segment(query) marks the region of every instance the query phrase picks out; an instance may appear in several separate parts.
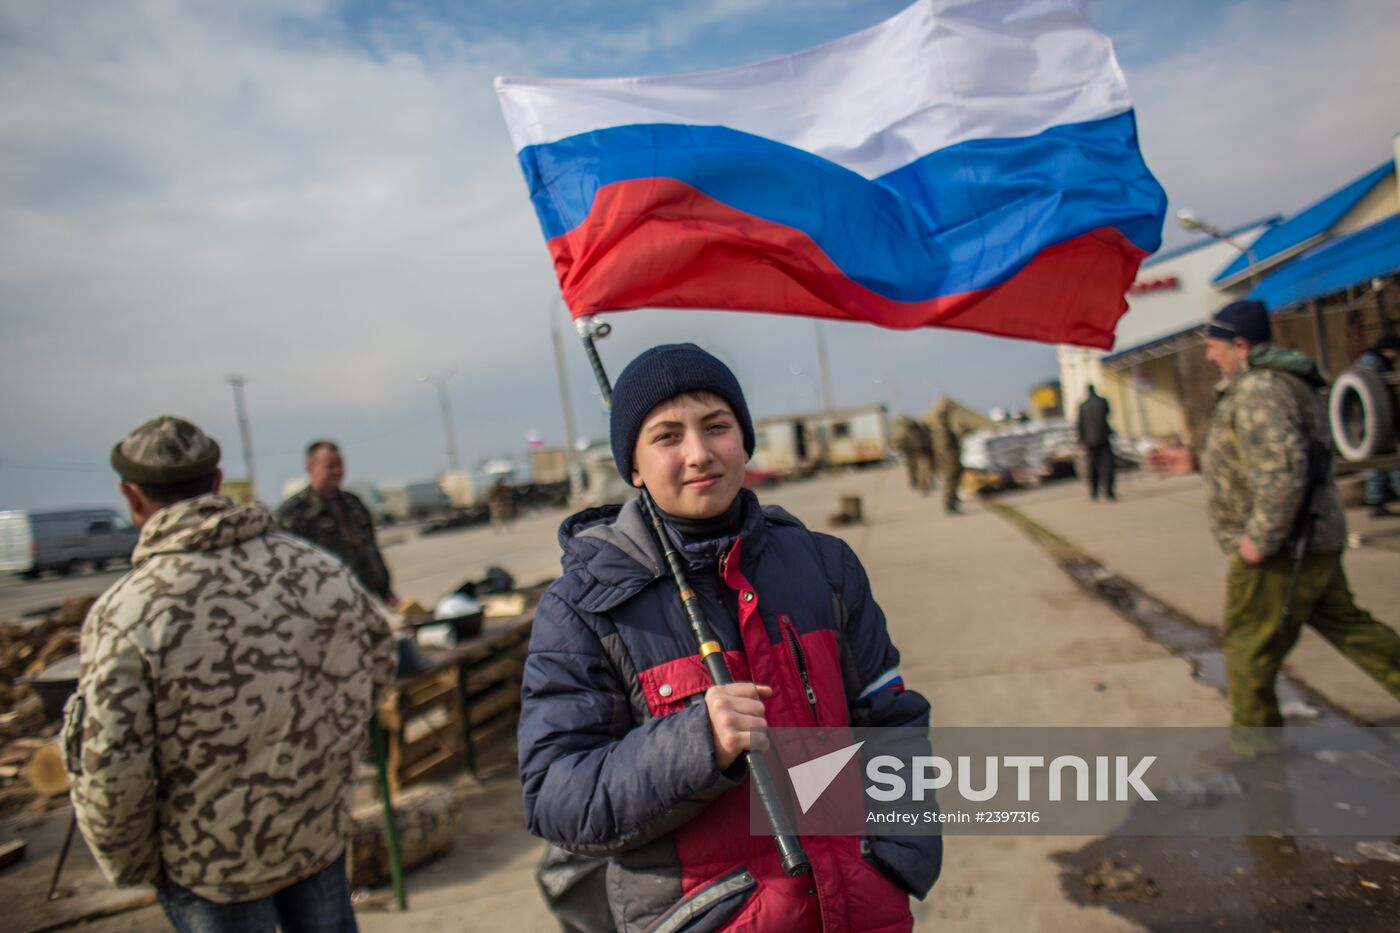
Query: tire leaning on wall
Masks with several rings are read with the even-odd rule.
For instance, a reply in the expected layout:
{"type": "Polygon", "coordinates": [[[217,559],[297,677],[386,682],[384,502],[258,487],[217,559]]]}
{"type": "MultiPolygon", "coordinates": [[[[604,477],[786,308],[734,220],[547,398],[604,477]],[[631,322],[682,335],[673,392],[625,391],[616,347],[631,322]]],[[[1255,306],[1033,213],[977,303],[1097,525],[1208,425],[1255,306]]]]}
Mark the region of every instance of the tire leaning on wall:
{"type": "Polygon", "coordinates": [[[1337,451],[1346,459],[1352,461],[1364,460],[1390,452],[1396,446],[1395,403],[1389,388],[1376,373],[1366,370],[1351,369],[1339,376],[1331,386],[1328,406],[1331,431],[1337,451]]]}

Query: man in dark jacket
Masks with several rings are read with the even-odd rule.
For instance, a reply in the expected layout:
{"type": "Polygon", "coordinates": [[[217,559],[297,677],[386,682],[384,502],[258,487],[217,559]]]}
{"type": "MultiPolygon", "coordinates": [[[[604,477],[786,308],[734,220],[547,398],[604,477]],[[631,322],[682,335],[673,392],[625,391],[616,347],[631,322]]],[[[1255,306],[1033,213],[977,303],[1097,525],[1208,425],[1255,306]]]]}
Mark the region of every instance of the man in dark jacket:
{"type": "Polygon", "coordinates": [[[307,488],[286,500],[279,508],[277,515],[279,526],[341,559],[364,587],[391,606],[397,602],[392,590],[389,571],[378,548],[370,513],[358,497],[341,488],[344,476],[344,461],[338,445],[328,440],[315,440],[307,448],[306,465],[309,481],[307,488]]]}
{"type": "MultiPolygon", "coordinates": [[[[1369,469],[1365,475],[1364,503],[1370,507],[1371,518],[1388,517],[1398,515],[1388,509],[1386,503],[1400,495],[1400,469],[1369,469]]],[[[1400,356],[1400,337],[1390,335],[1380,339],[1376,344],[1364,352],[1355,362],[1355,368],[1382,374],[1394,372],[1396,359],[1400,356]]]]}
{"type": "Polygon", "coordinates": [[[913,925],[907,898],[925,896],[940,871],[941,841],[936,837],[803,837],[813,874],[788,878],[771,839],[750,834],[745,752],[765,727],[928,726],[930,706],[922,696],[902,688],[896,652],[860,561],[843,541],[809,531],[782,510],[762,507],[741,482],[755,437],[743,394],[731,371],[697,346],[658,346],[634,360],[618,378],[612,401],[611,442],[619,472],[633,485],[649,489],[737,683],[714,687],[699,657],[663,553],[638,501],[577,513],[560,528],[565,574],[545,594],[537,611],[523,682],[519,743],[526,822],[531,832],[574,852],[609,858],[607,890],[614,921],[620,930],[720,929],[905,931],[913,925]]]}
{"type": "Polygon", "coordinates": [[[1098,394],[1094,385],[1090,384],[1088,388],[1088,398],[1080,405],[1077,421],[1077,434],[1079,443],[1085,448],[1087,466],[1089,474],[1091,499],[1098,500],[1101,487],[1108,500],[1115,500],[1115,468],[1111,443],[1112,430],[1108,421],[1110,406],[1106,399],[1098,394]]]}

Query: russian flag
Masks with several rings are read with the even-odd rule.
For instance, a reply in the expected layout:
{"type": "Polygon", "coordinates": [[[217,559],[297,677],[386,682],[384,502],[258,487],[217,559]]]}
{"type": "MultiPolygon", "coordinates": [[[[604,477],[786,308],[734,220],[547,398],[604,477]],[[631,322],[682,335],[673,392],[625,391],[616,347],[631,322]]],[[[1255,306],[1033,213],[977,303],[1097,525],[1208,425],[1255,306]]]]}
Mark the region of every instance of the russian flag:
{"type": "Polygon", "coordinates": [[[496,88],[566,301],[574,317],[640,307],[716,308],[865,321],[893,328],[946,327],[1108,349],[1140,261],[1159,247],[1166,198],[1140,155],[1132,103],[1110,40],[1094,28],[1079,0],[923,0],[877,26],[804,52],[746,67],[682,76],[576,80],[497,78],[496,88]]]}

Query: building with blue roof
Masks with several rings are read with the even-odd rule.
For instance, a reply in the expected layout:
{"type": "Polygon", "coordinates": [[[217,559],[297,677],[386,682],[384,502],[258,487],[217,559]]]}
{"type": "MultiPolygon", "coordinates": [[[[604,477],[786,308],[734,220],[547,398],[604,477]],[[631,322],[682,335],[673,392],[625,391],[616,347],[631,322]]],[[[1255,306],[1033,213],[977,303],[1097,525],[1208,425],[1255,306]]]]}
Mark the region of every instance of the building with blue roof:
{"type": "MultiPolygon", "coordinates": [[[[1208,425],[1218,373],[1205,359],[1200,325],[1212,311],[1233,299],[1248,296],[1261,300],[1275,315],[1276,340],[1314,355],[1326,373],[1338,373],[1378,336],[1400,310],[1400,180],[1395,158],[1367,171],[1292,214],[1254,220],[1223,232],[1237,246],[1206,236],[1146,260],[1128,296],[1129,309],[1117,326],[1117,346],[1108,353],[1076,347],[1058,348],[1066,414],[1072,417],[1092,381],[1110,403],[1115,430],[1128,437],[1144,439],[1177,435],[1193,446],[1202,440],[1208,425]]],[[[1400,159],[1399,136],[1393,142],[1400,159]]]]}

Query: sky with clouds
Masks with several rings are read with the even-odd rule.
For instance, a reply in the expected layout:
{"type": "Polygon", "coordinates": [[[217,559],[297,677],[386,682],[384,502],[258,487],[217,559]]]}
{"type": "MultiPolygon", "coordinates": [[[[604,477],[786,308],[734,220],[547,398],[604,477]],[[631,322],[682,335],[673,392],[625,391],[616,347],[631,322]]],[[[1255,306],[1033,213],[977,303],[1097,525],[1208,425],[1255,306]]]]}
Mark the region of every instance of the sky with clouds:
{"type": "MultiPolygon", "coordinates": [[[[523,455],[527,431],[563,438],[549,338],[550,319],[565,323],[549,261],[490,84],[495,74],[598,75],[691,71],[737,65],[800,49],[876,23],[904,7],[904,0],[480,0],[467,4],[427,0],[43,3],[0,0],[0,509],[116,501],[106,452],[126,430],[155,413],[173,412],[198,422],[223,442],[229,475],[243,473],[228,374],[245,376],[260,494],[275,501],[310,437],[331,435],[344,445],[353,479],[426,479],[446,465],[435,391],[417,377],[447,372],[463,461],[523,455]]],[[[1135,98],[1144,154],[1172,200],[1224,225],[1298,207],[1387,158],[1400,123],[1400,4],[1387,0],[1182,0],[1167,4],[1100,0],[1094,19],[1115,41],[1135,98]]],[[[894,400],[920,410],[942,391],[980,407],[1024,404],[1027,387],[1056,375],[1052,349],[1031,343],[934,330],[898,334],[862,325],[826,324],[837,405],[894,400]]],[[[738,371],[757,415],[816,407],[813,324],[758,315],[656,311],[620,315],[602,352],[614,371],[652,342],[692,338],[725,357],[738,371]]],[[[568,366],[580,431],[602,438],[606,424],[582,358],[569,344],[568,366]]],[[[1168,228],[1168,247],[1185,236],[1168,228]]]]}

